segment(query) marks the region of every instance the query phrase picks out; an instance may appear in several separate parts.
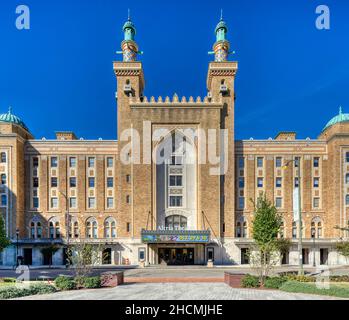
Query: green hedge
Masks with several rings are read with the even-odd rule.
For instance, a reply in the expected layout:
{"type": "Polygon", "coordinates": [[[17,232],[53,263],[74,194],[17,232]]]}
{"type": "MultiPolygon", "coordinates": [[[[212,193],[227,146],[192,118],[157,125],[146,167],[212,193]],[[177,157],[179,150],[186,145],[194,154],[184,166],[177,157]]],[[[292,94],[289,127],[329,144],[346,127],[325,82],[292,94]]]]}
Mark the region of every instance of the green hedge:
{"type": "Polygon", "coordinates": [[[260,284],[259,277],[248,274],[244,276],[241,281],[241,284],[243,288],[256,288],[260,287],[260,284]]]}
{"type": "Polygon", "coordinates": [[[288,292],[297,293],[315,294],[322,295],[332,296],[345,298],[349,298],[349,290],[348,288],[344,288],[332,285],[330,285],[330,289],[323,289],[317,288],[315,284],[313,283],[304,283],[296,281],[288,281],[283,284],[280,288],[280,290],[288,292]]]}
{"type": "Polygon", "coordinates": [[[316,278],[311,276],[299,275],[290,275],[286,277],[289,279],[287,280],[291,281],[304,282],[302,283],[311,282],[316,282],[316,278]]]}
{"type": "Polygon", "coordinates": [[[60,276],[55,279],[55,285],[58,289],[63,291],[68,290],[72,290],[76,289],[76,282],[73,278],[65,276],[60,276]]]}
{"type": "Polygon", "coordinates": [[[342,275],[340,276],[330,276],[330,281],[335,282],[349,282],[349,276],[347,275],[342,275]]]}
{"type": "Polygon", "coordinates": [[[27,288],[23,288],[16,286],[12,286],[0,288],[0,299],[11,299],[16,298],[33,295],[44,294],[52,293],[56,292],[56,288],[54,286],[46,284],[34,284],[32,285],[31,285],[27,288]]]}
{"type": "Polygon", "coordinates": [[[84,278],[83,284],[84,288],[90,288],[88,289],[95,288],[101,288],[101,278],[98,276],[94,277],[88,277],[84,278]]]}
{"type": "Polygon", "coordinates": [[[275,289],[279,289],[284,283],[288,281],[287,277],[270,277],[265,280],[265,285],[264,283],[265,288],[275,289]]]}

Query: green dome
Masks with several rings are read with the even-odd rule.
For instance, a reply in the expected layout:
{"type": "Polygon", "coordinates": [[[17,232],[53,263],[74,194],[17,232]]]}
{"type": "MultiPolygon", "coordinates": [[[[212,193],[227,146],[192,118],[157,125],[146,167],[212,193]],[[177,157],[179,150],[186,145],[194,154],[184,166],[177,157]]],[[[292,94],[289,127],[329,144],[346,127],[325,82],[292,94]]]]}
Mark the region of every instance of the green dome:
{"type": "Polygon", "coordinates": [[[323,130],[324,131],[330,127],[338,123],[345,122],[349,122],[349,114],[347,113],[342,113],[342,109],[340,106],[339,113],[339,114],[331,119],[327,124],[323,130]]]}
{"type": "Polygon", "coordinates": [[[136,34],[136,29],[134,24],[129,18],[125,23],[123,27],[123,29],[124,33],[126,29],[131,29],[135,32],[133,33],[136,34]]]}
{"type": "Polygon", "coordinates": [[[224,28],[226,33],[228,32],[228,28],[225,21],[222,18],[217,25],[215,29],[216,34],[218,30],[224,28]]]}
{"type": "Polygon", "coordinates": [[[0,122],[12,123],[20,126],[24,129],[29,132],[28,128],[27,127],[23,121],[18,117],[16,115],[12,114],[11,108],[10,107],[7,113],[0,114],[0,122]]]}

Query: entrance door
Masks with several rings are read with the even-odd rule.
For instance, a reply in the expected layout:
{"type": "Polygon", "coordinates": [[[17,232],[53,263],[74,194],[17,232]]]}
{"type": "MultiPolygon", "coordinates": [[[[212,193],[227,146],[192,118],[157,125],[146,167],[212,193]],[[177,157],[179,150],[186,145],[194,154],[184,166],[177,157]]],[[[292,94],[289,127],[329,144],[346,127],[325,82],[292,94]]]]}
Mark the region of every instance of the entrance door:
{"type": "Polygon", "coordinates": [[[102,257],[102,264],[106,265],[110,265],[111,263],[111,248],[107,248],[103,250],[102,257]]]}
{"type": "Polygon", "coordinates": [[[43,256],[43,264],[47,266],[48,264],[49,266],[52,265],[52,252],[44,251],[43,256]]]}
{"type": "Polygon", "coordinates": [[[303,264],[307,265],[308,263],[309,265],[309,249],[307,248],[303,248],[302,250],[303,264]]]}
{"type": "Polygon", "coordinates": [[[323,265],[327,265],[328,263],[328,249],[326,248],[320,248],[320,264],[323,265]]]}
{"type": "Polygon", "coordinates": [[[24,265],[32,265],[32,248],[25,248],[23,249],[24,261],[24,265]]]}
{"type": "Polygon", "coordinates": [[[194,248],[160,248],[158,254],[159,252],[159,264],[176,265],[193,265],[194,263],[194,248]]]}

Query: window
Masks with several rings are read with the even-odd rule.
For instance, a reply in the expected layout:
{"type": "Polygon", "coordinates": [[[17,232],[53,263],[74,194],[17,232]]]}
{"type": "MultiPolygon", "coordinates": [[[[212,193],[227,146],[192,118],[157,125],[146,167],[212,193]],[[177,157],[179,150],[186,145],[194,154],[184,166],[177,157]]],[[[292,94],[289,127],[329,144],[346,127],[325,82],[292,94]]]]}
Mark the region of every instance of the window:
{"type": "Polygon", "coordinates": [[[182,207],[182,200],[183,200],[182,196],[170,196],[170,207],[182,207]]]}
{"type": "Polygon", "coordinates": [[[95,208],[95,198],[93,197],[89,197],[88,200],[88,208],[95,208]]]}
{"type": "Polygon", "coordinates": [[[282,166],[282,158],[281,157],[277,157],[275,161],[275,166],[278,168],[282,166]]]}
{"type": "Polygon", "coordinates": [[[263,188],[263,178],[257,178],[257,187],[259,188],[263,188]]]}
{"type": "Polygon", "coordinates": [[[262,157],[258,157],[257,160],[257,167],[259,168],[263,167],[263,158],[262,157]]]}
{"type": "Polygon", "coordinates": [[[294,180],[294,187],[298,188],[299,186],[299,179],[297,176],[294,180]]]}
{"type": "Polygon", "coordinates": [[[130,195],[127,195],[126,198],[126,203],[130,204],[131,202],[130,195]]]}
{"type": "Polygon", "coordinates": [[[79,236],[79,228],[78,223],[76,220],[73,224],[73,234],[75,238],[78,238],[79,236]]]}
{"type": "Polygon", "coordinates": [[[86,223],[86,237],[89,238],[98,238],[98,228],[96,220],[93,218],[89,218],[86,223]]]}
{"type": "Polygon", "coordinates": [[[6,174],[1,174],[1,185],[6,185],[7,181],[7,179],[6,174]]]}
{"type": "Polygon", "coordinates": [[[139,248],[138,253],[139,261],[141,261],[141,262],[145,260],[145,248],[139,248]]]}
{"type": "Polygon", "coordinates": [[[346,162],[349,163],[349,152],[346,152],[346,162]]]}
{"type": "Polygon", "coordinates": [[[54,168],[58,166],[58,161],[57,157],[51,157],[50,161],[51,165],[51,168],[54,168]]]}
{"type": "Polygon", "coordinates": [[[114,200],[113,202],[114,199],[110,197],[108,197],[107,200],[107,208],[109,209],[114,207],[114,200]]]}
{"type": "Polygon", "coordinates": [[[34,177],[33,180],[33,188],[38,188],[39,186],[39,178],[38,177],[34,177]]]}
{"type": "Polygon", "coordinates": [[[36,237],[36,229],[35,224],[33,221],[30,226],[30,237],[33,239],[37,238],[36,237]]]}
{"type": "Polygon", "coordinates": [[[7,196],[3,194],[2,196],[1,194],[1,206],[7,206],[7,196]]]}
{"type": "Polygon", "coordinates": [[[92,168],[93,167],[95,166],[95,158],[91,157],[89,157],[88,160],[88,167],[92,168]]]}
{"type": "Polygon", "coordinates": [[[32,159],[33,163],[33,167],[36,168],[39,166],[39,161],[38,157],[33,157],[33,161],[32,159]]]}
{"type": "Polygon", "coordinates": [[[129,183],[131,182],[131,177],[128,173],[128,175],[126,175],[126,182],[129,183]]]}
{"type": "Polygon", "coordinates": [[[247,222],[243,222],[242,237],[245,238],[247,237],[247,222]]]}
{"type": "Polygon", "coordinates": [[[165,220],[165,228],[167,228],[167,230],[186,230],[187,226],[187,218],[183,216],[179,215],[170,215],[172,216],[168,216],[165,220]]]}
{"type": "Polygon", "coordinates": [[[36,237],[39,239],[43,238],[42,237],[42,227],[40,222],[37,222],[36,233],[36,237]]]}
{"type": "Polygon", "coordinates": [[[281,208],[282,206],[282,198],[281,197],[277,197],[275,200],[275,207],[277,208],[281,208]]]}
{"type": "Polygon", "coordinates": [[[239,180],[239,188],[244,188],[244,183],[245,181],[243,177],[240,177],[239,180]]]}
{"type": "Polygon", "coordinates": [[[6,153],[5,152],[1,152],[1,163],[6,163],[6,158],[7,160],[6,153]]]}
{"type": "Polygon", "coordinates": [[[214,261],[214,247],[208,247],[207,250],[207,259],[213,261],[214,261]]]}
{"type": "Polygon", "coordinates": [[[39,208],[39,198],[37,197],[33,197],[32,202],[33,200],[33,208],[35,209],[39,208]]]}
{"type": "Polygon", "coordinates": [[[313,160],[313,167],[318,168],[319,167],[319,163],[320,159],[319,157],[315,157],[313,160]]]}
{"type": "Polygon", "coordinates": [[[283,221],[280,226],[279,235],[280,238],[283,239],[285,235],[285,226],[283,221]]]}
{"type": "Polygon", "coordinates": [[[171,165],[183,165],[183,157],[181,156],[171,156],[171,165]]]}
{"type": "Polygon", "coordinates": [[[348,207],[349,203],[349,194],[347,194],[346,197],[346,204],[348,207]]]}
{"type": "Polygon", "coordinates": [[[113,166],[113,158],[109,157],[107,159],[107,166],[108,168],[112,168],[113,166]]]}
{"type": "Polygon", "coordinates": [[[313,208],[319,208],[320,199],[318,198],[313,198],[313,208]]]}
{"type": "Polygon", "coordinates": [[[51,187],[53,188],[58,186],[58,181],[57,177],[51,177],[51,187]]]}
{"type": "Polygon", "coordinates": [[[314,188],[318,188],[319,186],[319,178],[314,178],[313,181],[313,186],[314,188]]]}
{"type": "Polygon", "coordinates": [[[297,226],[296,222],[293,222],[292,225],[292,238],[295,239],[297,238],[297,226]]]}
{"type": "Polygon", "coordinates": [[[71,188],[75,188],[77,186],[76,181],[76,177],[70,177],[69,180],[69,184],[71,188]]]}
{"type": "Polygon", "coordinates": [[[316,238],[321,238],[322,236],[322,222],[320,218],[318,217],[317,217],[313,219],[311,223],[311,237],[313,238],[318,237],[316,238]]]}
{"type": "Polygon", "coordinates": [[[127,222],[126,227],[126,231],[129,232],[130,232],[130,224],[131,223],[127,222]]]}
{"type": "Polygon", "coordinates": [[[281,188],[282,186],[282,178],[278,177],[277,179],[276,177],[276,186],[277,188],[281,188]]]}
{"type": "Polygon", "coordinates": [[[243,197],[239,197],[239,209],[244,209],[245,207],[245,198],[243,197]]]}
{"type": "Polygon", "coordinates": [[[107,180],[107,186],[108,188],[112,188],[113,186],[114,179],[112,177],[108,177],[107,180]]]}
{"type": "Polygon", "coordinates": [[[76,166],[76,158],[75,157],[71,157],[70,159],[69,157],[69,167],[71,168],[75,168],[76,166]]]}
{"type": "Polygon", "coordinates": [[[71,208],[76,208],[77,206],[77,201],[76,197],[73,197],[69,198],[70,209],[71,208]]]}
{"type": "Polygon", "coordinates": [[[300,159],[299,157],[295,157],[294,165],[297,169],[299,167],[300,159]]]}
{"type": "Polygon", "coordinates": [[[110,217],[111,218],[107,218],[104,223],[104,237],[107,238],[116,238],[116,223],[114,219],[110,217]]]}
{"type": "Polygon", "coordinates": [[[52,197],[51,200],[51,208],[58,208],[58,198],[54,197],[52,197]]]}
{"type": "Polygon", "coordinates": [[[94,188],[95,186],[95,178],[93,177],[89,177],[88,180],[88,187],[90,188],[94,188]]]}
{"type": "Polygon", "coordinates": [[[346,184],[349,184],[349,173],[347,173],[345,179],[346,184]]]}
{"type": "Polygon", "coordinates": [[[169,178],[170,186],[182,186],[182,176],[178,175],[171,175],[169,178]]]}
{"type": "Polygon", "coordinates": [[[245,161],[244,162],[244,157],[240,157],[239,160],[238,165],[240,169],[244,169],[245,161]]]}
{"type": "Polygon", "coordinates": [[[244,265],[249,264],[249,258],[250,254],[249,253],[249,249],[247,248],[241,248],[241,264],[244,265]]]}

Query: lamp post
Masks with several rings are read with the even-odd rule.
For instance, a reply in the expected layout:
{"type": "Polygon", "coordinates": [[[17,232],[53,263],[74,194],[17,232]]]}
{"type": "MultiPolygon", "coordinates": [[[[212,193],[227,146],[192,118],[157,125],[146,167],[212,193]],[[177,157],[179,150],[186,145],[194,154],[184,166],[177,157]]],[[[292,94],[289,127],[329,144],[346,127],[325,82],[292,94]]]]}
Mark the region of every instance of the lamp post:
{"type": "Polygon", "coordinates": [[[316,258],[315,251],[315,240],[316,232],[315,228],[312,228],[311,231],[311,235],[313,239],[313,267],[316,267],[316,263],[315,258],[316,258]]]}
{"type": "Polygon", "coordinates": [[[299,269],[298,273],[299,275],[303,275],[304,274],[303,263],[303,254],[302,235],[302,231],[303,227],[302,227],[301,196],[301,188],[300,190],[301,182],[301,158],[300,156],[293,160],[289,160],[284,167],[284,169],[288,168],[289,164],[293,161],[298,168],[297,174],[298,184],[297,190],[298,188],[298,214],[299,212],[298,221],[298,245],[299,265],[299,269]]]}
{"type": "Polygon", "coordinates": [[[16,230],[16,266],[18,266],[18,255],[19,249],[18,251],[19,241],[19,232],[20,232],[18,228],[16,230]]]}

